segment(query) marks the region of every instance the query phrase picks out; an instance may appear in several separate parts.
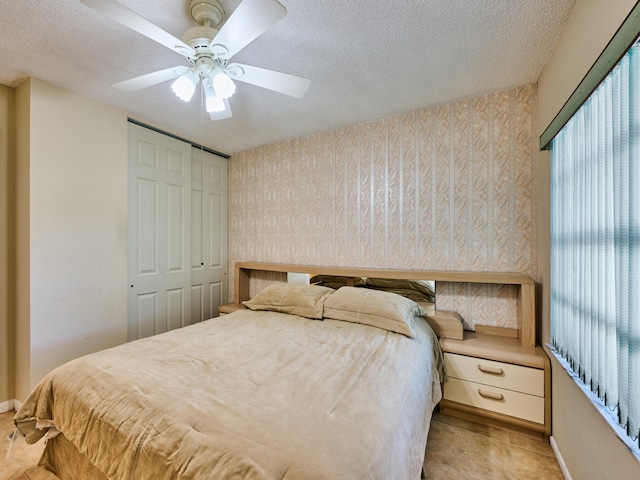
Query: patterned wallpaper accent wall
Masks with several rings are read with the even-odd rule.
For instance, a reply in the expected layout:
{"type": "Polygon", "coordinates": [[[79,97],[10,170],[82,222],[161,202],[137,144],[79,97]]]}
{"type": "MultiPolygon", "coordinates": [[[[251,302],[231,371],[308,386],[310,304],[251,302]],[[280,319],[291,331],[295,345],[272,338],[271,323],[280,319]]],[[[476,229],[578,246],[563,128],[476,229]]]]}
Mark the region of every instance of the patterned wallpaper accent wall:
{"type": "MultiPolygon", "coordinates": [[[[229,164],[229,231],[230,299],[233,295],[233,265],[238,261],[250,261],[392,269],[521,272],[536,278],[536,254],[537,88],[533,84],[509,90],[493,93],[246,151],[233,155],[229,164]]],[[[515,312],[516,294],[514,287],[437,283],[437,308],[459,311],[471,329],[476,323],[516,328],[515,312]]],[[[271,279],[266,276],[256,284],[256,290],[271,279]]]]}

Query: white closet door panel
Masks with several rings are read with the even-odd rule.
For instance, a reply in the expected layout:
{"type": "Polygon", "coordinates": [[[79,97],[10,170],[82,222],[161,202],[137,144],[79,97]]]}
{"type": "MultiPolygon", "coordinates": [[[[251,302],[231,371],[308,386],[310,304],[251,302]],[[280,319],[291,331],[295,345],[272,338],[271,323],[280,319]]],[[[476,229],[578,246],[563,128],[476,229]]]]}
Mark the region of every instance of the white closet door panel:
{"type": "Polygon", "coordinates": [[[170,330],[176,329],[185,326],[185,309],[186,305],[185,298],[185,290],[182,288],[167,290],[167,329],[170,330]]]}
{"type": "Polygon", "coordinates": [[[191,323],[196,323],[210,317],[205,317],[204,305],[203,286],[201,285],[191,285],[191,323]]]}
{"type": "Polygon", "coordinates": [[[156,241],[157,235],[156,207],[157,203],[157,182],[141,178],[137,178],[137,201],[138,205],[137,218],[137,240],[138,263],[137,275],[147,275],[157,273],[156,265],[157,251],[156,241]]]}
{"type": "Polygon", "coordinates": [[[218,316],[218,306],[227,302],[226,294],[227,287],[227,159],[193,148],[192,153],[192,181],[191,185],[192,195],[191,260],[192,286],[202,286],[202,310],[200,315],[192,312],[192,321],[195,322],[218,316]]]}
{"type": "Polygon", "coordinates": [[[202,267],[202,263],[204,256],[203,213],[202,190],[197,190],[192,186],[191,200],[192,210],[191,237],[191,268],[196,269],[202,267]]]}
{"type": "Polygon", "coordinates": [[[129,124],[129,299],[128,304],[129,340],[149,336],[188,324],[191,317],[191,301],[188,297],[191,290],[191,271],[189,267],[191,243],[188,238],[191,226],[191,145],[136,125],[129,124]]]}
{"type": "Polygon", "coordinates": [[[191,160],[189,157],[185,158],[184,151],[177,151],[167,148],[166,158],[167,160],[166,165],[167,173],[175,176],[179,178],[185,178],[185,163],[191,160]]]}
{"type": "Polygon", "coordinates": [[[157,169],[157,151],[156,146],[154,142],[146,142],[140,138],[136,145],[136,150],[137,162],[138,166],[145,166],[153,169],[157,169]]]}
{"type": "Polygon", "coordinates": [[[156,330],[156,325],[158,321],[158,292],[152,292],[145,294],[139,294],[136,299],[137,305],[137,331],[136,333],[138,338],[144,338],[155,334],[156,330]]]}
{"type": "Polygon", "coordinates": [[[165,228],[166,226],[167,244],[167,257],[166,261],[168,273],[181,273],[185,271],[184,244],[185,229],[184,208],[184,187],[170,184],[166,186],[166,201],[167,207],[165,228]]]}
{"type": "Polygon", "coordinates": [[[222,300],[223,296],[222,290],[223,282],[213,282],[209,284],[209,307],[208,318],[218,317],[218,307],[222,304],[227,302],[222,300]]]}
{"type": "Polygon", "coordinates": [[[226,260],[226,242],[223,249],[223,237],[220,233],[220,226],[225,216],[224,208],[226,211],[226,204],[221,194],[214,193],[209,193],[209,225],[210,229],[209,236],[210,240],[209,245],[209,267],[218,269],[222,267],[224,253],[226,260]]]}
{"type": "Polygon", "coordinates": [[[225,185],[224,184],[226,180],[226,164],[224,165],[217,163],[210,162],[206,165],[208,172],[208,179],[209,183],[213,189],[219,191],[219,192],[226,191],[225,185]]]}
{"type": "Polygon", "coordinates": [[[129,154],[130,162],[129,185],[129,339],[142,338],[217,316],[219,305],[227,302],[227,159],[193,148],[186,143],[139,126],[129,124],[129,154]]]}

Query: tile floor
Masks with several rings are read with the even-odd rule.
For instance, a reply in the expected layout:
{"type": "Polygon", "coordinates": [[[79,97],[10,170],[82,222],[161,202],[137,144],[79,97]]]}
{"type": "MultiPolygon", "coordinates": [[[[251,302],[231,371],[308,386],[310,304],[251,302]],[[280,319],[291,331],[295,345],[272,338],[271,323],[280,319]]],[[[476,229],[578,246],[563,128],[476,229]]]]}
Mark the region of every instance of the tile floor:
{"type": "Polygon", "coordinates": [[[434,412],[432,419],[425,458],[425,471],[427,480],[552,480],[565,480],[550,444],[523,434],[488,426],[481,425],[434,412]]]}
{"type": "Polygon", "coordinates": [[[16,439],[11,449],[11,454],[7,458],[7,453],[10,442],[8,436],[14,431],[13,418],[15,411],[11,411],[0,414],[0,480],[57,480],[57,477],[45,470],[37,466],[38,461],[44,445],[40,444],[29,446],[21,439],[16,439]]]}
{"type": "MultiPolygon", "coordinates": [[[[539,480],[563,480],[564,478],[549,444],[526,436],[492,427],[484,426],[447,416],[434,413],[430,431],[425,461],[426,479],[431,480],[539,480]]],[[[9,444],[7,437],[13,430],[12,419],[15,411],[0,414],[0,480],[57,480],[54,475],[38,467],[37,463],[43,447],[41,443],[31,446],[27,445],[21,440],[15,442],[7,459],[7,451],[9,444]]]]}

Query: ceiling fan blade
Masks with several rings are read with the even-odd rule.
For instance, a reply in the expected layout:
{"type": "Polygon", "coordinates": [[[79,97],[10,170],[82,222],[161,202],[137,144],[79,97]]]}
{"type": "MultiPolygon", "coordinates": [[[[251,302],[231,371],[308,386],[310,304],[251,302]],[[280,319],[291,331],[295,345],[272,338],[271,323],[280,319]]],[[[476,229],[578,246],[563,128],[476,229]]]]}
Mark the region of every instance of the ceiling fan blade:
{"type": "Polygon", "coordinates": [[[180,67],[173,67],[147,74],[111,85],[115,88],[125,92],[132,92],[164,82],[178,77],[186,72],[189,68],[178,66],[180,67]]]}
{"type": "Polygon", "coordinates": [[[227,20],[211,43],[211,45],[221,44],[227,48],[229,57],[231,57],[267,30],[281,19],[286,16],[287,10],[276,0],[243,0],[227,20]]]}
{"type": "Polygon", "coordinates": [[[311,82],[309,79],[249,65],[234,63],[229,65],[229,72],[234,80],[236,80],[254,85],[298,98],[304,96],[311,82]],[[234,66],[240,67],[244,72],[243,74],[233,75],[234,71],[234,66]]]}
{"type": "Polygon", "coordinates": [[[114,20],[149,38],[186,57],[196,53],[190,46],[123,5],[115,0],[80,0],[81,3],[114,20]]]}
{"type": "Polygon", "coordinates": [[[218,112],[210,112],[210,116],[211,120],[215,121],[216,120],[220,120],[230,118],[232,117],[232,113],[230,107],[230,105],[227,99],[223,100],[225,106],[225,110],[218,112]]]}

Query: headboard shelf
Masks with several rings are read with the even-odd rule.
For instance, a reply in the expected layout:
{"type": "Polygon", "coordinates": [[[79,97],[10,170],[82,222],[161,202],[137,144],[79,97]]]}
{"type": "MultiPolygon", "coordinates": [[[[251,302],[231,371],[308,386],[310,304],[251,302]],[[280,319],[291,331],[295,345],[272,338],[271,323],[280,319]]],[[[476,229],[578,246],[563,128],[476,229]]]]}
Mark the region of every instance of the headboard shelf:
{"type": "Polygon", "coordinates": [[[497,284],[514,285],[535,285],[534,279],[525,274],[509,272],[476,272],[454,271],[420,270],[390,270],[316,266],[253,262],[237,262],[235,270],[281,272],[304,273],[356,277],[370,277],[394,279],[423,280],[430,280],[448,282],[497,284]]]}
{"type": "Polygon", "coordinates": [[[257,271],[291,273],[308,273],[349,277],[368,277],[390,279],[423,280],[432,280],[438,282],[471,283],[514,285],[519,287],[518,324],[517,342],[524,347],[535,348],[535,282],[530,276],[521,273],[503,272],[469,272],[422,270],[389,270],[285,264],[256,262],[238,262],[235,266],[235,296],[234,301],[237,305],[250,298],[249,282],[251,271],[257,271]]]}

